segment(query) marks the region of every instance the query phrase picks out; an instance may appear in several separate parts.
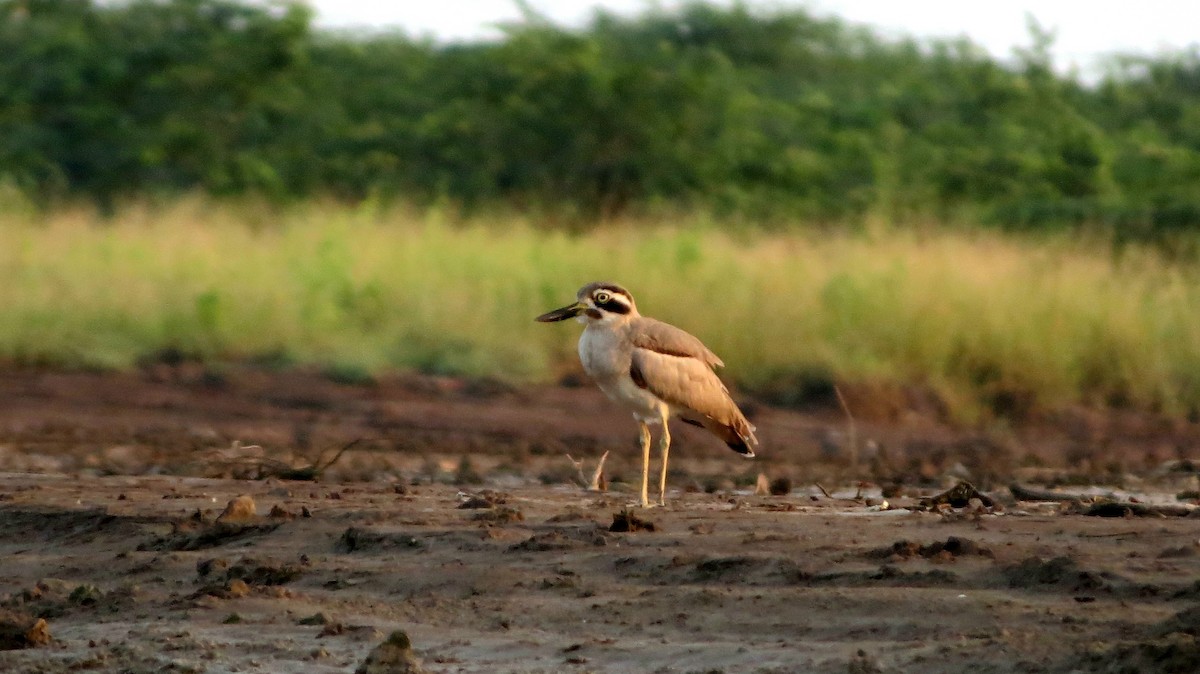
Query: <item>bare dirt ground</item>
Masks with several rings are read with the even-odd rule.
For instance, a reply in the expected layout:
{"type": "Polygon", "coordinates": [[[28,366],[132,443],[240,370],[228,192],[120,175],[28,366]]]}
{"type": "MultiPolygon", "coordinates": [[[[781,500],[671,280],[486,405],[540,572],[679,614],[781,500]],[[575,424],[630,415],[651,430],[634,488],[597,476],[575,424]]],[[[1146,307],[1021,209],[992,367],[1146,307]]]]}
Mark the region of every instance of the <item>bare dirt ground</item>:
{"type": "Polygon", "coordinates": [[[43,617],[53,639],[48,645],[0,651],[3,672],[350,672],[393,630],[404,630],[429,672],[1200,672],[1200,517],[1089,518],[1062,504],[1014,502],[1004,489],[1010,479],[1096,493],[1112,489],[1160,504],[1198,486],[1191,458],[1199,455],[1195,424],[1082,412],[1043,419],[1020,429],[955,430],[926,413],[901,411],[865,414],[852,431],[865,450],[858,468],[848,466],[848,424],[836,406],[796,412],[751,405],[766,451],[747,463],[690,428],[677,428],[668,507],[634,512],[654,530],[609,531],[634,496],[628,486],[639,474],[633,423],[588,387],[512,390],[494,383],[408,377],[362,385],[337,384],[312,373],[237,369],[217,373],[179,363],[124,375],[27,371],[0,373],[0,620],[43,617]],[[917,511],[918,500],[965,476],[989,491],[1004,507],[917,511]],[[607,449],[610,492],[588,492],[575,485],[567,452],[592,464],[607,449]],[[315,481],[279,478],[351,442],[359,441],[315,481]],[[750,485],[760,472],[794,487],[783,496],[755,495],[750,485]],[[254,515],[217,519],[229,502],[242,494],[254,499],[254,515]],[[871,507],[885,490],[891,509],[871,507]]]}

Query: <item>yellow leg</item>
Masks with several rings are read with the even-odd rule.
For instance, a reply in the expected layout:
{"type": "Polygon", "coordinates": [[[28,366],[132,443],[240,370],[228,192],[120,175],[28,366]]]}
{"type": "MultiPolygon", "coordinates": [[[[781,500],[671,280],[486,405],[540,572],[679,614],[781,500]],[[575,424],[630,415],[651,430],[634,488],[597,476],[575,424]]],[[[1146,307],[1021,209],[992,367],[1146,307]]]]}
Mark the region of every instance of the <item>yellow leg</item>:
{"type": "Polygon", "coordinates": [[[662,423],[662,432],[659,441],[662,465],[661,470],[659,505],[665,506],[665,494],[667,482],[668,458],[670,443],[670,435],[667,416],[665,414],[662,423]]]}
{"type": "Polygon", "coordinates": [[[644,423],[639,421],[639,425],[641,438],[641,444],[643,452],[643,474],[641,494],[641,503],[642,507],[649,507],[648,492],[648,477],[650,462],[650,452],[651,436],[649,427],[644,423]]]}

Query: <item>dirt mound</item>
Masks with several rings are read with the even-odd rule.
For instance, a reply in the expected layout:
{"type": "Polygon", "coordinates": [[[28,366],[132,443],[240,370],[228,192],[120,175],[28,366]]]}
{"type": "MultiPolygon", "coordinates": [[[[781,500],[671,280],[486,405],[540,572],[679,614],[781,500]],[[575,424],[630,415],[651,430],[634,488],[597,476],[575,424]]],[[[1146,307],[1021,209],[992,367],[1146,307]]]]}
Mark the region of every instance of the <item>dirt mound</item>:
{"type": "Polygon", "coordinates": [[[373,650],[355,672],[355,674],[421,674],[425,671],[421,667],[420,662],[413,654],[409,636],[404,631],[395,631],[382,643],[373,650]]]}
{"type": "Polygon", "coordinates": [[[1193,674],[1200,671],[1200,643],[1196,636],[1179,633],[1173,633],[1139,642],[1121,644],[1098,653],[1092,653],[1063,667],[1064,671],[1081,671],[1078,664],[1083,664],[1083,671],[1098,674],[1193,674]]]}
{"type": "Polygon", "coordinates": [[[943,541],[938,541],[925,545],[907,540],[900,540],[885,548],[877,548],[866,553],[867,558],[903,561],[920,557],[936,562],[949,562],[961,557],[976,556],[994,558],[994,554],[989,548],[982,546],[970,539],[952,536],[943,541]]]}
{"type": "Polygon", "coordinates": [[[341,552],[359,552],[408,549],[415,550],[424,547],[424,543],[410,532],[388,532],[356,527],[350,527],[344,531],[337,544],[336,549],[341,552]]]}
{"type": "Polygon", "coordinates": [[[808,584],[816,586],[824,585],[853,587],[876,586],[898,586],[927,587],[956,584],[960,578],[954,573],[941,569],[934,569],[922,571],[905,571],[891,564],[884,564],[877,569],[860,571],[838,571],[815,574],[805,579],[808,584]]]}
{"type": "Polygon", "coordinates": [[[697,562],[692,569],[691,578],[692,582],[709,583],[764,584],[797,584],[810,576],[791,559],[780,557],[738,556],[711,557],[697,562]]]}
{"type": "Polygon", "coordinates": [[[256,559],[248,556],[232,563],[222,558],[212,558],[197,563],[197,575],[205,581],[220,580],[229,581],[240,580],[251,586],[269,586],[286,584],[301,576],[306,571],[302,565],[284,563],[267,559],[256,559]]]}
{"type": "Polygon", "coordinates": [[[1164,636],[1173,633],[1181,633],[1193,636],[1200,636],[1200,606],[1194,606],[1183,610],[1158,625],[1154,631],[1157,636],[1164,636]]]}
{"type": "Polygon", "coordinates": [[[29,648],[48,644],[51,639],[49,628],[47,621],[29,614],[0,609],[0,651],[29,648]]]}
{"type": "Polygon", "coordinates": [[[165,518],[124,516],[111,514],[102,508],[80,510],[76,509],[32,508],[16,506],[2,506],[0,510],[0,536],[21,540],[57,541],[66,544],[86,544],[102,538],[123,539],[142,535],[147,525],[161,525],[171,520],[165,518]]]}
{"type": "Polygon", "coordinates": [[[1002,574],[1010,588],[1041,590],[1051,588],[1071,592],[1136,593],[1146,595],[1158,594],[1157,589],[1150,586],[1139,586],[1121,575],[1108,571],[1097,571],[1082,569],[1072,557],[1060,556],[1047,560],[1036,557],[1028,558],[1017,564],[1003,569],[1002,574]]]}
{"type": "Polygon", "coordinates": [[[628,510],[624,510],[613,514],[613,521],[609,528],[610,532],[624,532],[628,533],[644,531],[649,532],[654,532],[659,528],[654,522],[640,517],[635,513],[628,510]]]}
{"type": "Polygon", "coordinates": [[[609,535],[600,528],[591,526],[561,528],[535,534],[526,540],[514,544],[507,549],[511,552],[538,552],[571,550],[608,545],[609,535]]]}
{"type": "Polygon", "coordinates": [[[138,546],[138,551],[193,551],[218,547],[233,542],[258,537],[276,530],[282,525],[282,521],[259,523],[242,523],[221,521],[209,523],[201,521],[198,517],[175,523],[175,530],[170,534],[155,538],[138,546]]]}
{"type": "Polygon", "coordinates": [[[54,620],[72,613],[91,612],[98,614],[112,614],[119,613],[133,606],[135,602],[136,587],[128,585],[106,590],[92,583],[79,584],[53,578],[44,578],[29,588],[13,593],[0,602],[0,606],[54,620]]]}

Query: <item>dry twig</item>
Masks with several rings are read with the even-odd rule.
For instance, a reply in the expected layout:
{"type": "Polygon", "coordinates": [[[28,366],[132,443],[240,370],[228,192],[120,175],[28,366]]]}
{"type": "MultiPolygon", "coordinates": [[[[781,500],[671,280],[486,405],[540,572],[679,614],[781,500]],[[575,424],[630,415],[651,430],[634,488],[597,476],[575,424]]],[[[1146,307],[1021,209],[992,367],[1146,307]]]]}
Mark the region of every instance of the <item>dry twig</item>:
{"type": "MultiPolygon", "coordinates": [[[[253,479],[261,480],[273,477],[279,479],[302,481],[318,481],[326,470],[339,460],[344,453],[362,441],[362,438],[357,438],[342,447],[327,461],[323,460],[327,450],[323,450],[311,465],[297,467],[288,462],[264,456],[237,456],[229,458],[220,457],[212,462],[227,468],[241,467],[253,470],[253,479]]],[[[250,450],[262,452],[263,448],[259,445],[242,445],[239,440],[234,440],[228,451],[237,452],[250,450]]]]}
{"type": "Polygon", "coordinates": [[[839,387],[835,385],[834,390],[840,405],[847,418],[848,442],[848,449],[850,457],[850,464],[853,469],[857,469],[858,465],[859,453],[858,448],[856,423],[845,399],[839,387]]]}
{"type": "Polygon", "coordinates": [[[1083,495],[1075,494],[1068,494],[1047,490],[1038,489],[1014,483],[1009,486],[1010,491],[1017,500],[1022,501],[1045,502],[1074,503],[1082,503],[1089,499],[1083,495]]]}
{"type": "Polygon", "coordinates": [[[603,466],[609,454],[606,450],[599,460],[589,480],[585,475],[583,460],[576,460],[569,453],[565,457],[570,461],[577,471],[577,483],[587,491],[606,491],[606,484],[603,474],[603,466]]]}

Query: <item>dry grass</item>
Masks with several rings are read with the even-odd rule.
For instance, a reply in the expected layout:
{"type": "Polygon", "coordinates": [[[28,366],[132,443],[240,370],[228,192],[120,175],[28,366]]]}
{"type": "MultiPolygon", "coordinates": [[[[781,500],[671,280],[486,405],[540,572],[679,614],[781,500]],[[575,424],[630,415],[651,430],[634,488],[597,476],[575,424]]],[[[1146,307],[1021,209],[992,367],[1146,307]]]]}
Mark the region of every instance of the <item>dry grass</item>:
{"type": "Polygon", "coordinates": [[[532,316],[570,301],[577,286],[599,278],[621,281],[635,293],[643,312],[678,324],[700,336],[725,358],[731,379],[750,388],[823,386],[831,380],[925,385],[937,391],[960,419],[1082,401],[1195,415],[1200,394],[1200,268],[1133,249],[1116,258],[1107,247],[1058,238],[1038,241],[979,232],[728,235],[702,219],[609,224],[583,236],[545,231],[515,217],[461,222],[441,211],[339,207],[315,202],[281,212],[262,207],[221,205],[197,198],[159,207],[130,206],[106,220],[85,209],[43,213],[5,208],[0,224],[0,359],[122,369],[166,347],[211,360],[255,358],[320,365],[350,377],[391,369],[489,376],[516,381],[547,380],[573,367],[577,327],[535,325],[532,316]]]}

